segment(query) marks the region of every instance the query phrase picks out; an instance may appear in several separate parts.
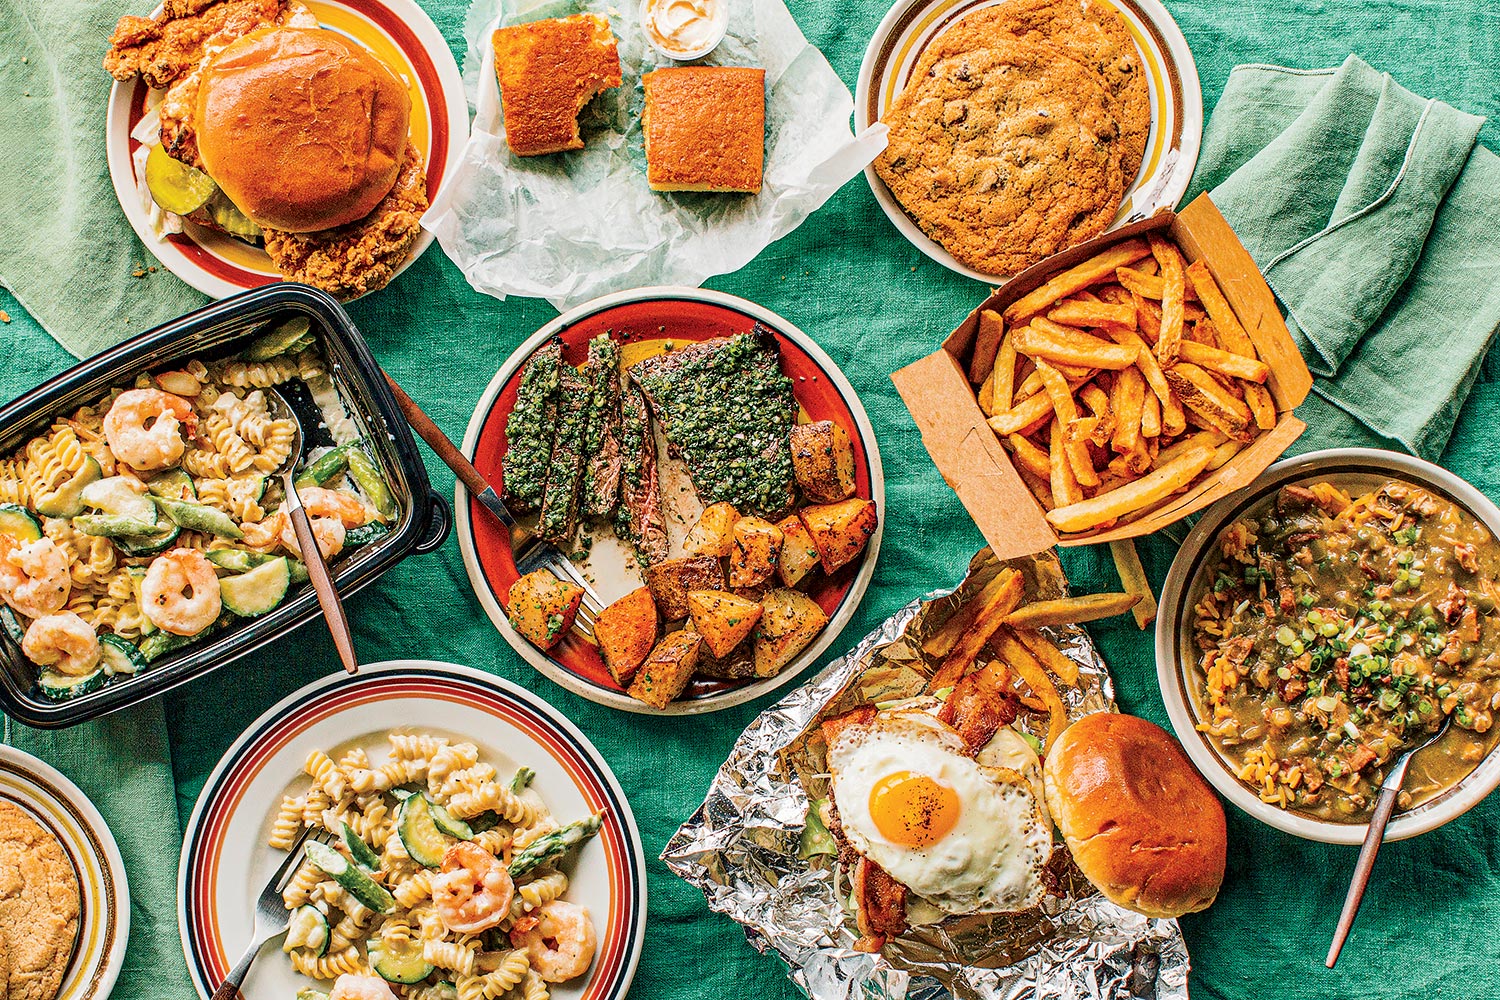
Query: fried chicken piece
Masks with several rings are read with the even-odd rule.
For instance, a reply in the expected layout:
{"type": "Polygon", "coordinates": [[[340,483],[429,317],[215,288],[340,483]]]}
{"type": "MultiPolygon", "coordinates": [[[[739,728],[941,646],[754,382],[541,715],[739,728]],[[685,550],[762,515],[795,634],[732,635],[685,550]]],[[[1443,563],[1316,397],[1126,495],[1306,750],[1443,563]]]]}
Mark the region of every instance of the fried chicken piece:
{"type": "Polygon", "coordinates": [[[281,23],[288,0],[166,0],[162,13],[154,18],[122,16],[110,38],[111,47],[103,61],[103,66],[116,80],[127,81],[138,75],[152,88],[166,88],[202,61],[205,41],[227,30],[233,39],[268,23],[281,23]]]}
{"type": "Polygon", "coordinates": [[[286,280],[300,281],[321,288],[344,300],[381,288],[388,283],[408,256],[420,232],[419,219],[428,206],[425,171],[422,156],[409,141],[400,173],[391,191],[365,219],[333,229],[309,233],[291,233],[268,229],[263,232],[266,252],[286,280]]]}

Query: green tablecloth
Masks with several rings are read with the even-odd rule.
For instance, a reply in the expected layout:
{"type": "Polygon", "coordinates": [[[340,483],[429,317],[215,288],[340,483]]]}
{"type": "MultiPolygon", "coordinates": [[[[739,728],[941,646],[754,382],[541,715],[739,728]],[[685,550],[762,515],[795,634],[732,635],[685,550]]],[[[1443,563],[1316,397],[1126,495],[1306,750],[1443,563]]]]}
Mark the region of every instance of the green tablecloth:
{"type": "MultiPolygon", "coordinates": [[[[1493,901],[1500,891],[1500,800],[1491,800],[1436,834],[1385,847],[1354,936],[1336,974],[1323,971],[1321,960],[1356,852],[1303,843],[1230,812],[1229,870],[1218,904],[1183,923],[1194,966],[1192,991],[1204,997],[1420,997],[1494,994],[1493,901]]],[[[741,271],[709,283],[774,308],[820,341],[858,389],[879,436],[887,477],[888,514],[884,547],[873,585],[838,650],[918,593],[956,581],[981,538],[932,466],[886,374],[926,353],[982,295],[982,286],[944,271],[900,238],[857,178],[811,221],[741,271]]],[[[580,724],[608,759],[630,796],[645,841],[651,890],[649,931],[634,994],[645,999],[732,995],[795,997],[778,961],[758,956],[728,919],[708,913],[699,894],[668,875],[654,855],[691,810],[736,736],[766,700],[707,717],[650,721],[598,708],[537,676],[497,636],[472,595],[454,539],[438,553],[408,561],[348,602],[365,660],[414,656],[468,663],[501,674],[539,692],[580,724]]],[[[1181,0],[1169,4],[1197,56],[1207,112],[1237,62],[1267,62],[1310,67],[1337,65],[1351,49],[1413,91],[1489,117],[1479,141],[1500,146],[1500,35],[1489,0],[1431,0],[1396,3],[1181,0]]],[[[498,302],[474,293],[435,247],[395,287],[350,308],[383,364],[455,438],[495,366],[554,311],[538,300],[498,302]]],[[[166,711],[180,813],[185,818],[208,771],[250,720],[294,687],[338,668],[327,634],[312,625],[265,651],[167,696],[166,711]]],[[[883,0],[790,0],[804,31],[852,88],[867,39],[886,9],[883,0]]],[[[1500,498],[1500,465],[1492,422],[1500,407],[1494,362],[1487,361],[1442,462],[1500,498]]],[[[2,290],[0,304],[13,321],[0,327],[0,399],[12,397],[73,363],[2,290]]],[[[1148,638],[1127,620],[1092,629],[1115,673],[1122,707],[1166,724],[1148,638]]],[[[1067,569],[1081,591],[1114,586],[1107,551],[1067,552],[1067,569]]],[[[462,52],[463,0],[424,0],[456,54],[462,52]]],[[[1141,545],[1148,570],[1159,584],[1175,549],[1163,538],[1141,545]]],[[[135,975],[122,980],[116,996],[142,998],[183,994],[135,975]]],[[[453,477],[428,454],[434,485],[451,496],[453,477]]],[[[171,934],[173,914],[153,913],[160,934],[171,934]]],[[[175,858],[179,845],[162,842],[158,850],[175,858]]],[[[1319,420],[1342,419],[1325,406],[1319,420]]]]}

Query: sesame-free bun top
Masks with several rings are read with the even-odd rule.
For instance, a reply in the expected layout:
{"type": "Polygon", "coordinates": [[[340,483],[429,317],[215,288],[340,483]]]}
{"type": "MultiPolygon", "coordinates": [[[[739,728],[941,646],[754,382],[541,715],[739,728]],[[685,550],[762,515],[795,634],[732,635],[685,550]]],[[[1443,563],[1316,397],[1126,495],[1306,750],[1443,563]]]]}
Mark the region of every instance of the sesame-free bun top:
{"type": "Polygon", "coordinates": [[[1213,902],[1224,878],[1227,823],[1220,803],[1173,737],[1150,721],[1123,714],[1099,713],[1085,716],[1066,729],[1045,757],[1044,778],[1046,803],[1082,873],[1112,902],[1148,916],[1168,918],[1205,909],[1213,902]]]}
{"type": "Polygon", "coordinates": [[[395,183],[408,137],[410,98],[407,90],[385,64],[359,46],[329,30],[275,27],[246,34],[209,59],[203,70],[195,111],[198,150],[207,172],[236,206],[260,226],[294,233],[320,231],[361,219],[372,211],[395,183]]]}

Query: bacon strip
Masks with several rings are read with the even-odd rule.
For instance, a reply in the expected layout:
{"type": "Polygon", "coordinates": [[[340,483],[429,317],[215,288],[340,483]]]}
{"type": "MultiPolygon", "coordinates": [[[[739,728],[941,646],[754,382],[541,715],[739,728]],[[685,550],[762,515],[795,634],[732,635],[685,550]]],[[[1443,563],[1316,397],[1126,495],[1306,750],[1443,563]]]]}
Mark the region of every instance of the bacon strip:
{"type": "Polygon", "coordinates": [[[854,947],[859,951],[878,952],[890,937],[903,933],[907,927],[905,912],[907,888],[893,878],[874,862],[862,857],[855,865],[852,875],[852,884],[856,906],[856,922],[862,936],[854,947]]]}

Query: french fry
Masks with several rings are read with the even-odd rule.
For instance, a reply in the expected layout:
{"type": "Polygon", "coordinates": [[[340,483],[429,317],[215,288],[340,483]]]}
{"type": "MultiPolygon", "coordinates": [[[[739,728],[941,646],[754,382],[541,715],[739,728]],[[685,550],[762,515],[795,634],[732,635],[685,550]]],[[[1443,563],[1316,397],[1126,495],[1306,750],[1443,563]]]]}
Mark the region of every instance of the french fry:
{"type": "MultiPolygon", "coordinates": [[[[1098,416],[1089,416],[1080,416],[1071,421],[1065,429],[1066,436],[1069,443],[1086,445],[1094,442],[1100,423],[1098,416]]],[[[1090,468],[1094,467],[1091,459],[1090,468]]]]}
{"type": "Polygon", "coordinates": [[[1132,334],[1128,331],[1110,331],[1111,337],[1118,342],[1133,343],[1138,349],[1137,366],[1162,405],[1162,434],[1169,436],[1180,434],[1186,426],[1182,405],[1173,392],[1154,354],[1144,346],[1139,334],[1132,334]]]}
{"type": "Polygon", "coordinates": [[[1245,443],[1233,440],[1228,440],[1218,446],[1215,450],[1214,458],[1208,465],[1208,471],[1216,471],[1225,465],[1241,450],[1245,447],[1245,443]]]}
{"type": "MultiPolygon", "coordinates": [[[[1197,322],[1205,318],[1207,314],[1201,305],[1191,301],[1187,301],[1184,305],[1184,318],[1185,322],[1197,322]]],[[[1189,285],[1189,295],[1191,295],[1191,285],[1189,285]]]]}
{"type": "Polygon", "coordinates": [[[1183,406],[1210,427],[1221,431],[1231,438],[1247,441],[1254,435],[1247,430],[1252,414],[1246,404],[1227,391],[1199,366],[1184,361],[1166,370],[1165,375],[1175,394],[1182,400],[1183,406]]]}
{"type": "MultiPolygon", "coordinates": [[[[1075,402],[1069,386],[1063,376],[1043,360],[1037,358],[1037,367],[1056,416],[1055,422],[1063,438],[1063,448],[1071,465],[1073,476],[1079,486],[1097,486],[1098,478],[1085,442],[1080,440],[1071,440],[1066,432],[1078,416],[1075,402]]],[[[1060,495],[1055,481],[1053,487],[1054,497],[1060,495]]]]}
{"type": "Polygon", "coordinates": [[[1211,319],[1205,317],[1189,324],[1184,310],[1185,340],[1209,347],[1218,347],[1219,342],[1211,319]]]}
{"type": "Polygon", "coordinates": [[[1157,457],[1159,462],[1168,462],[1196,447],[1204,446],[1215,449],[1229,440],[1224,434],[1213,430],[1205,430],[1179,438],[1170,445],[1160,450],[1157,457]]]}
{"type": "Polygon", "coordinates": [[[981,385],[986,380],[996,364],[998,350],[1004,331],[1003,319],[999,314],[989,310],[981,310],[973,354],[970,362],[969,377],[972,384],[981,385]]]}
{"type": "Polygon", "coordinates": [[[1099,593],[1032,602],[1017,607],[1007,615],[1005,624],[1012,629],[1032,629],[1048,626],[1084,623],[1123,614],[1133,608],[1139,600],[1139,596],[1131,593],[1099,593]]]}
{"type": "Polygon", "coordinates": [[[1161,331],[1155,350],[1158,359],[1166,368],[1178,360],[1183,333],[1183,312],[1186,290],[1183,259],[1178,248],[1154,232],[1148,235],[1148,243],[1161,268],[1162,296],[1162,314],[1161,331]]]}
{"type": "Polygon", "coordinates": [[[1154,392],[1145,392],[1140,424],[1142,436],[1148,438],[1159,438],[1162,432],[1162,418],[1161,405],[1159,399],[1154,392]]]}
{"type": "Polygon", "coordinates": [[[1248,382],[1264,383],[1269,376],[1269,368],[1263,362],[1193,341],[1183,341],[1180,350],[1180,358],[1202,368],[1248,382]]]}
{"type": "Polygon", "coordinates": [[[1032,654],[1019,640],[1003,632],[996,640],[1000,648],[1002,657],[1013,671],[1046,705],[1049,716],[1048,734],[1044,744],[1044,751],[1054,745],[1068,724],[1066,705],[1045,670],[1032,654]]]}
{"type": "Polygon", "coordinates": [[[1053,366],[1068,379],[1071,384],[1076,382],[1080,383],[1093,377],[1099,369],[1091,367],[1054,362],[1053,366]]]}
{"type": "Polygon", "coordinates": [[[1083,494],[1075,475],[1064,442],[1064,435],[1061,423],[1054,418],[1049,427],[1049,464],[1050,468],[1049,485],[1055,505],[1069,505],[1083,500],[1083,494]]]}
{"type": "Polygon", "coordinates": [[[1158,274],[1160,269],[1158,264],[1154,257],[1145,257],[1134,265],[1134,269],[1146,275],[1154,276],[1158,274]]]}
{"type": "Polygon", "coordinates": [[[1064,683],[1071,686],[1077,683],[1079,672],[1078,664],[1068,657],[1046,636],[1037,630],[1028,628],[1018,628],[1013,630],[1017,638],[1033,655],[1042,665],[1064,683]]]}
{"type": "Polygon", "coordinates": [[[1133,482],[1107,493],[1098,494],[1092,498],[1059,507],[1047,514],[1047,520],[1060,532],[1079,532],[1088,530],[1110,519],[1123,517],[1159,501],[1189,485],[1214,458],[1214,449],[1204,445],[1187,451],[1173,460],[1157,466],[1152,472],[1133,482]]]}
{"type": "Polygon", "coordinates": [[[1125,591],[1130,594],[1139,595],[1140,601],[1131,609],[1139,628],[1143,630],[1155,620],[1157,613],[1157,604],[1133,539],[1117,539],[1109,543],[1112,556],[1125,591]]]}
{"type": "Polygon", "coordinates": [[[1135,363],[1135,352],[1130,348],[1103,340],[1075,329],[1065,327],[1039,316],[1032,319],[1029,326],[1014,330],[1012,334],[1017,352],[1053,365],[1071,365],[1079,368],[1115,370],[1126,368],[1135,363]]]}
{"type": "Polygon", "coordinates": [[[1050,477],[1050,461],[1046,452],[1024,436],[1017,434],[1010,434],[1005,440],[1008,447],[1014,456],[1018,467],[1026,469],[1039,478],[1044,480],[1050,477]]]}
{"type": "Polygon", "coordinates": [[[996,357],[993,372],[992,413],[1009,409],[1013,403],[1017,356],[1012,337],[1003,335],[996,357]]]}
{"type": "Polygon", "coordinates": [[[1063,300],[1047,313],[1047,319],[1055,323],[1082,328],[1089,328],[1114,325],[1135,329],[1137,315],[1133,306],[1122,303],[1091,302],[1072,298],[1063,300]]]}
{"type": "Polygon", "coordinates": [[[1024,581],[1019,573],[1010,569],[1002,569],[999,575],[1007,579],[993,590],[982,603],[971,624],[947,654],[942,664],[929,681],[927,687],[928,692],[951,686],[966,673],[993,634],[999,629],[1005,617],[1018,606],[1023,595],[1024,581]]]}
{"type": "Polygon", "coordinates": [[[992,416],[995,411],[994,402],[994,392],[996,377],[996,369],[992,369],[988,377],[984,380],[976,394],[976,399],[982,411],[988,416],[992,416]]]}
{"type": "Polygon", "coordinates": [[[946,657],[964,634],[968,632],[983,610],[991,605],[1013,585],[1008,574],[1014,574],[1014,570],[1002,569],[961,606],[938,630],[923,643],[923,650],[931,657],[946,657]]]}
{"type": "Polygon", "coordinates": [[[1111,443],[1113,449],[1117,452],[1129,452],[1134,450],[1141,435],[1141,412],[1146,391],[1145,381],[1139,369],[1133,366],[1120,372],[1115,380],[1114,395],[1111,405],[1117,417],[1111,443]]]}
{"type": "Polygon", "coordinates": [[[1129,265],[1149,255],[1151,251],[1147,242],[1136,237],[1117,244],[1084,262],[1054,276],[1041,286],[1011,304],[1004,312],[1004,318],[1013,324],[1042,312],[1054,302],[1096,283],[1115,272],[1117,268],[1129,265]]]}
{"type": "Polygon", "coordinates": [[[1097,428],[1091,438],[1094,444],[1102,447],[1110,440],[1114,432],[1115,422],[1111,409],[1108,394],[1096,384],[1091,382],[1080,387],[1078,395],[1098,420],[1097,428]]]}
{"type": "Polygon", "coordinates": [[[1053,413],[1052,400],[1046,392],[1040,392],[1023,400],[1007,410],[996,414],[989,419],[988,424],[998,435],[1004,436],[1014,433],[1020,433],[1053,413]]]}
{"type": "MultiPolygon", "coordinates": [[[[1223,349],[1244,357],[1255,358],[1257,353],[1251,340],[1203,261],[1197,261],[1187,267],[1185,274],[1191,287],[1195,289],[1204,308],[1213,321],[1223,349]]],[[[1269,429],[1276,425],[1275,405],[1269,391],[1263,388],[1253,389],[1247,388],[1246,401],[1251,408],[1258,428],[1269,429]]]]}
{"type": "MultiPolygon", "coordinates": [[[[1164,298],[1164,275],[1153,270],[1148,272],[1144,267],[1145,261],[1138,265],[1117,269],[1116,276],[1120,284],[1128,290],[1144,298],[1160,301],[1164,298]]],[[[1190,289],[1185,289],[1185,299],[1197,299],[1196,293],[1190,289]]]]}

